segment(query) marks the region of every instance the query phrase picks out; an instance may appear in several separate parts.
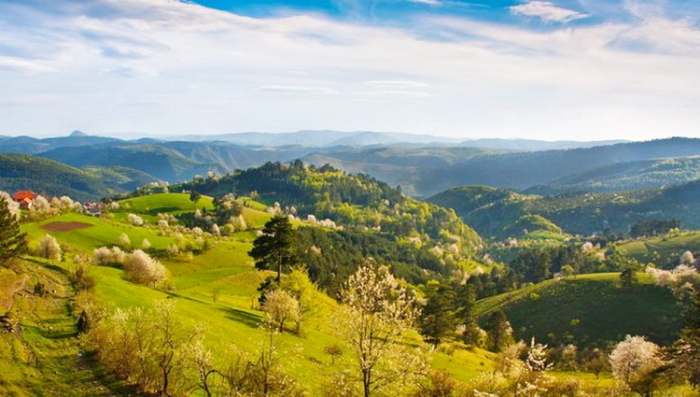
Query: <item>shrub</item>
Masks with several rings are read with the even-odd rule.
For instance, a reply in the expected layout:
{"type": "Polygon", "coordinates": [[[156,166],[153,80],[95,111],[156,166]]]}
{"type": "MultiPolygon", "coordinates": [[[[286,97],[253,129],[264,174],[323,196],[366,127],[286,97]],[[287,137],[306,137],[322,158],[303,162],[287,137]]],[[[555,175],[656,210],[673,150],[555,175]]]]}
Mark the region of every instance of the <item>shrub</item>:
{"type": "Polygon", "coordinates": [[[146,284],[155,286],[159,283],[167,279],[167,270],[161,263],[151,257],[142,250],[135,250],[133,253],[128,255],[124,264],[124,268],[127,277],[130,281],[141,284],[146,284]]]}
{"type": "Polygon", "coordinates": [[[131,246],[131,241],[128,235],[124,233],[122,233],[119,237],[119,244],[121,247],[125,249],[129,249],[131,246]]]}
{"type": "Polygon", "coordinates": [[[126,258],[126,254],[118,247],[112,247],[111,249],[106,247],[101,247],[93,250],[93,256],[92,263],[98,265],[123,265],[126,258]]]}
{"type": "Polygon", "coordinates": [[[62,250],[59,243],[53,236],[47,234],[39,241],[39,256],[49,259],[58,261],[62,261],[62,250]]]}
{"type": "Polygon", "coordinates": [[[139,216],[131,213],[129,215],[128,213],[127,219],[129,223],[135,226],[142,226],[144,223],[143,219],[139,216]]]}

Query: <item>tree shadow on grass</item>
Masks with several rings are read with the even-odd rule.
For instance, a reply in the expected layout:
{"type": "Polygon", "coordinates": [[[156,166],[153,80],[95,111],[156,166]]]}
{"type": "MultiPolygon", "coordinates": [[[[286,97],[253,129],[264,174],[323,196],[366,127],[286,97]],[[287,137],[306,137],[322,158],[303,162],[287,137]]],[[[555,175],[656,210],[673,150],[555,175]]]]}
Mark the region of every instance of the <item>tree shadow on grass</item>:
{"type": "Polygon", "coordinates": [[[252,328],[257,328],[260,326],[262,319],[259,315],[253,314],[239,309],[233,308],[221,308],[220,310],[224,311],[229,319],[242,323],[252,328]]]}

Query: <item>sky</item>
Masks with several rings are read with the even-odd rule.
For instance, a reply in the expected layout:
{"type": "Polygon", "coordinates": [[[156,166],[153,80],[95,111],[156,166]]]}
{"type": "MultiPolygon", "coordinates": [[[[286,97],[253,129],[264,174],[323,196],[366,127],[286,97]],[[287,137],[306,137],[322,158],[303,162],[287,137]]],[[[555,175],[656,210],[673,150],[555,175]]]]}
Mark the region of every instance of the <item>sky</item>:
{"type": "Polygon", "coordinates": [[[163,136],[244,132],[281,132],[303,130],[385,131],[429,134],[459,138],[512,137],[553,140],[648,139],[675,136],[700,137],[700,0],[332,0],[326,1],[282,0],[0,0],[0,135],[58,136],[77,129],[94,134],[120,136],[163,136]]]}

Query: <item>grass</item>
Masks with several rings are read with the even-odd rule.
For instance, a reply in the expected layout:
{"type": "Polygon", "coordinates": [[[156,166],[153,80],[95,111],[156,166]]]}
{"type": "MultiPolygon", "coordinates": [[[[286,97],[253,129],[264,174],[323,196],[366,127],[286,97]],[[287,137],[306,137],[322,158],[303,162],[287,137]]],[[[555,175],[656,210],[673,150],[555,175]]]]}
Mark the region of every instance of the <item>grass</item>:
{"type": "Polygon", "coordinates": [[[120,235],[124,233],[128,235],[133,245],[138,247],[144,239],[148,239],[154,249],[159,250],[164,249],[173,242],[173,238],[158,235],[157,229],[133,226],[111,219],[94,217],[72,213],[68,213],[34,223],[23,224],[22,228],[32,241],[37,241],[46,234],[51,234],[62,244],[75,250],[90,251],[97,247],[117,245],[120,235]],[[55,222],[79,222],[93,225],[90,227],[64,232],[49,232],[41,226],[55,222]]]}
{"type": "MultiPolygon", "coordinates": [[[[188,261],[182,258],[161,260],[171,273],[173,290],[169,291],[159,290],[125,281],[121,269],[93,266],[90,271],[96,280],[95,295],[98,300],[114,307],[150,306],[159,299],[170,299],[176,302],[176,311],[183,322],[190,326],[201,325],[206,331],[206,340],[219,362],[225,361],[232,347],[254,354],[264,340],[264,331],[260,328],[263,318],[262,312],[255,309],[258,295],[257,287],[270,273],[255,270],[252,259],[247,255],[256,233],[249,231],[237,233],[231,237],[214,239],[210,249],[188,261]]],[[[342,347],[345,353],[331,365],[331,358],[322,351],[327,345],[344,343],[336,336],[335,320],[338,304],[326,295],[318,292],[313,310],[305,315],[301,336],[285,333],[278,337],[284,370],[304,384],[313,396],[320,394],[327,376],[342,369],[355,369],[349,346],[342,347]]],[[[161,249],[171,243],[171,238],[160,236],[154,227],[135,227],[115,219],[97,218],[75,214],[67,214],[22,226],[34,244],[47,232],[41,226],[51,222],[81,222],[93,225],[89,228],[52,233],[59,241],[66,252],[89,254],[94,248],[116,243],[121,232],[128,234],[133,243],[147,237],[155,249],[161,249]]],[[[471,351],[459,348],[450,353],[436,352],[431,354],[432,365],[450,371],[457,379],[468,380],[476,376],[481,371],[492,367],[491,354],[480,350],[471,351]]],[[[249,226],[261,227],[271,215],[260,210],[246,207],[243,214],[249,226]]],[[[148,200],[132,200],[132,210],[137,213],[163,207],[150,205],[151,195],[148,200]]],[[[66,255],[67,261],[58,264],[58,271],[64,272],[72,267],[72,255],[66,255]]],[[[166,195],[173,200],[181,200],[185,195],[166,195]]],[[[59,376],[68,382],[68,374],[63,373],[59,376]]],[[[411,343],[419,343],[417,335],[411,339],[411,343]]],[[[50,350],[50,346],[39,346],[41,350],[50,350]]],[[[74,349],[78,350],[77,341],[73,337],[74,349]]],[[[17,385],[16,380],[7,383],[17,385]]]]}
{"type": "Polygon", "coordinates": [[[48,292],[44,297],[33,294],[22,293],[16,298],[13,310],[20,320],[21,332],[16,334],[0,333],[0,396],[95,396],[130,395],[130,389],[103,372],[91,358],[82,354],[77,336],[76,321],[70,308],[74,293],[67,279],[65,270],[42,261],[22,261],[15,266],[20,273],[29,275],[26,288],[32,288],[38,282],[44,283],[48,292]]]}
{"type": "Polygon", "coordinates": [[[653,263],[661,267],[670,268],[675,266],[679,263],[679,259],[683,252],[688,251],[696,253],[700,251],[700,231],[682,231],[660,236],[627,241],[617,245],[621,253],[632,257],[643,263],[653,263]]]}
{"type": "Polygon", "coordinates": [[[135,213],[155,215],[159,213],[190,212],[196,209],[213,209],[213,199],[207,196],[203,196],[198,200],[196,204],[190,200],[189,194],[179,193],[159,193],[157,194],[145,195],[119,201],[120,207],[120,211],[130,211],[135,213]]]}
{"type": "Polygon", "coordinates": [[[511,292],[483,299],[477,303],[477,311],[482,319],[496,310],[503,310],[508,317],[517,337],[527,340],[534,336],[539,340],[552,344],[575,343],[579,346],[604,345],[621,340],[628,334],[644,335],[659,343],[669,343],[675,339],[681,326],[680,308],[669,290],[655,286],[646,274],[638,274],[639,282],[629,288],[619,286],[619,274],[613,273],[584,275],[563,279],[549,280],[511,292]]]}
{"type": "MultiPolygon", "coordinates": [[[[98,300],[114,307],[147,307],[162,299],[174,300],[177,316],[188,326],[200,325],[205,329],[207,343],[219,364],[226,360],[232,347],[254,354],[264,340],[264,332],[260,327],[264,316],[256,307],[258,284],[272,273],[256,271],[248,254],[255,236],[255,231],[237,232],[231,237],[212,239],[211,248],[189,260],[183,258],[162,260],[172,275],[172,290],[160,290],[127,282],[119,268],[93,266],[90,271],[96,281],[95,295],[98,300]]],[[[608,339],[618,340],[625,329],[634,329],[655,337],[666,337],[675,329],[677,308],[667,291],[652,286],[645,277],[633,291],[622,291],[616,286],[617,274],[582,275],[570,280],[550,281],[478,302],[478,310],[483,315],[501,308],[506,311],[520,337],[533,333],[539,337],[553,329],[558,336],[568,334],[587,342],[608,339]],[[571,321],[575,317],[582,321],[572,329],[571,321]]],[[[74,330],[74,320],[67,309],[70,294],[62,291],[63,301],[56,305],[45,305],[37,318],[51,326],[56,335],[28,327],[25,344],[46,357],[46,374],[26,375],[23,365],[0,360],[0,395],[42,395],[37,388],[45,382],[58,384],[59,395],[110,395],[129,394],[98,369],[89,369],[78,355],[80,349],[74,330]],[[82,384],[71,389],[75,382],[82,384]]],[[[317,293],[313,310],[305,315],[301,335],[285,333],[278,337],[284,371],[304,384],[312,395],[320,395],[327,376],[336,371],[355,368],[351,349],[336,337],[335,320],[339,305],[325,294],[317,293]],[[333,362],[322,350],[330,344],[340,344],[345,353],[333,362]]],[[[159,236],[155,227],[132,227],[119,219],[96,218],[75,214],[67,214],[22,226],[34,243],[47,232],[41,226],[51,222],[85,222],[93,227],[53,233],[66,252],[88,254],[96,247],[115,244],[121,233],[126,233],[136,243],[147,237],[155,249],[163,249],[173,241],[170,237],[159,236]]],[[[458,380],[469,381],[493,369],[493,354],[477,349],[469,350],[455,343],[430,354],[431,366],[449,371],[458,380]]],[[[154,202],[154,197],[166,198],[173,211],[187,211],[189,196],[167,194],[131,200],[131,210],[142,215],[165,207],[154,202]]],[[[67,291],[66,271],[72,267],[72,255],[67,255],[67,261],[51,265],[44,262],[35,263],[31,274],[50,274],[67,291]]],[[[259,208],[245,207],[244,216],[251,227],[260,228],[271,215],[259,208]]],[[[12,357],[12,342],[0,348],[0,357],[12,357]]],[[[418,335],[406,341],[413,344],[419,343],[418,335]]],[[[560,376],[587,376],[579,373],[567,373],[560,376]]]]}

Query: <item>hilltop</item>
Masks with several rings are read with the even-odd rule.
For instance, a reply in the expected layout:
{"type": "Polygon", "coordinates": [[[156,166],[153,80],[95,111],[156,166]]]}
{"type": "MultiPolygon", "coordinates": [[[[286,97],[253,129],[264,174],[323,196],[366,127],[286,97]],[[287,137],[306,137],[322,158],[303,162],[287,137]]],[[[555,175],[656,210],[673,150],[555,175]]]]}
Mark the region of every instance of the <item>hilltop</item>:
{"type": "MultiPolygon", "coordinates": [[[[193,191],[217,197],[230,193],[243,196],[253,196],[270,205],[288,209],[302,219],[329,219],[343,228],[329,233],[330,239],[311,233],[307,238],[322,249],[334,250],[333,245],[343,244],[346,255],[339,255],[337,259],[352,269],[356,264],[352,258],[360,259],[369,256],[392,263],[402,276],[414,281],[424,280],[433,272],[444,275],[457,268],[472,269],[478,253],[484,248],[482,240],[472,228],[462,222],[454,211],[408,197],[399,190],[366,175],[349,174],[327,165],[320,168],[304,165],[300,160],[291,164],[269,163],[262,166],[218,177],[200,178],[190,182],[171,186],[171,191],[193,191]]],[[[312,255],[306,260],[315,261],[312,255]]]]}

